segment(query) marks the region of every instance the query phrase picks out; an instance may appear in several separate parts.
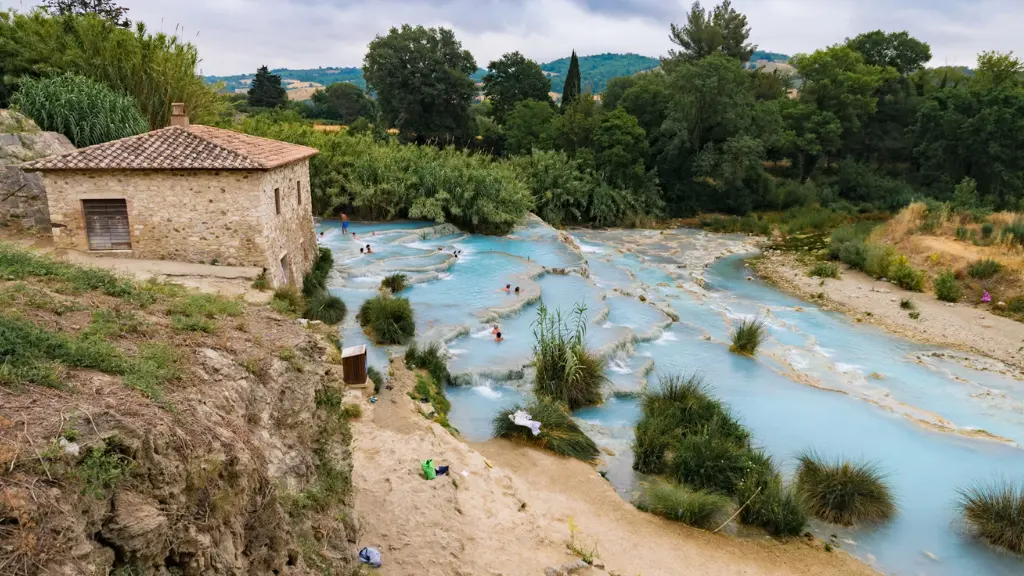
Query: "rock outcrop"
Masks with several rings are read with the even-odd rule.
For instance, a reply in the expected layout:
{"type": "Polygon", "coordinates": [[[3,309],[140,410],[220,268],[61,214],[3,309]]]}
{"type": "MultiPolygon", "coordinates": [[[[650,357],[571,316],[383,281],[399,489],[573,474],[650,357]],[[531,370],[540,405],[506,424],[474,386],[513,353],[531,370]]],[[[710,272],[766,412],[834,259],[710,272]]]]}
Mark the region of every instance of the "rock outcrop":
{"type": "Polygon", "coordinates": [[[17,166],[21,163],[74,150],[75,148],[65,136],[58,133],[41,131],[31,119],[11,110],[0,110],[0,222],[24,228],[38,228],[49,231],[50,219],[46,196],[41,174],[35,173],[25,173],[17,166]]]}

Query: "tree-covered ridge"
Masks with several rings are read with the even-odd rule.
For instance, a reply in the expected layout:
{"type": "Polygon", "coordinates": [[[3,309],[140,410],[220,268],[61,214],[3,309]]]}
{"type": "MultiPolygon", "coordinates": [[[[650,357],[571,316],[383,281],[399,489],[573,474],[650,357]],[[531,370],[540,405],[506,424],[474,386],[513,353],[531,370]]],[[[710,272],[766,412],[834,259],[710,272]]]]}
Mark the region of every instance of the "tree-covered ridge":
{"type": "MultiPolygon", "coordinates": [[[[363,78],[361,68],[354,67],[332,68],[327,66],[313,69],[295,69],[283,68],[271,69],[270,73],[281,77],[284,81],[291,80],[296,80],[300,82],[314,82],[326,86],[338,82],[349,82],[355,84],[361,88],[365,88],[365,82],[363,78]]],[[[253,73],[225,76],[204,76],[205,81],[211,84],[223,82],[223,92],[233,92],[240,89],[245,90],[249,88],[249,83],[254,77],[253,73]]]]}
{"type": "MultiPolygon", "coordinates": [[[[619,76],[627,76],[658,67],[660,63],[659,59],[631,53],[623,54],[607,53],[589,56],[582,56],[578,58],[583,92],[589,91],[596,94],[603,92],[608,81],[612,78],[619,76]]],[[[567,57],[541,65],[541,69],[553,76],[552,85],[556,91],[560,90],[569,69],[571,58],[567,57]]]]}

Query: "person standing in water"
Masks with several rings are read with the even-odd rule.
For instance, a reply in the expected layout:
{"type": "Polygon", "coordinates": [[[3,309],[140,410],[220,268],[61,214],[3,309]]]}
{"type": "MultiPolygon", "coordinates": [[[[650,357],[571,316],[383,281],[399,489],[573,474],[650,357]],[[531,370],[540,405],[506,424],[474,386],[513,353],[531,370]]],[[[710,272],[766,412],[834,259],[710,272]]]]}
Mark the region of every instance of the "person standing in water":
{"type": "Polygon", "coordinates": [[[343,235],[347,235],[348,231],[348,219],[346,214],[342,212],[341,216],[342,222],[343,235]]]}

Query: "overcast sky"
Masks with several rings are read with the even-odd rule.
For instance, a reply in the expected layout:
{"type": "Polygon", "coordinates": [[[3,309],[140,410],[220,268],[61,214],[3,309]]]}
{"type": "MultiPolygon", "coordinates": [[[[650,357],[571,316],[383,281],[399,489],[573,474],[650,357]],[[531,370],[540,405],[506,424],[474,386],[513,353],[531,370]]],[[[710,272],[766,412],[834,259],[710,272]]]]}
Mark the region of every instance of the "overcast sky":
{"type": "MultiPolygon", "coordinates": [[[[151,30],[173,31],[179,26],[185,38],[199,46],[203,74],[227,75],[254,71],[258,66],[305,68],[336,66],[361,66],[368,41],[401,23],[453,27],[459,40],[472,52],[481,68],[504,52],[518,50],[541,63],[566,56],[574,49],[582,55],[606,52],[631,52],[661,57],[672,46],[668,39],[669,23],[683,23],[691,0],[120,0],[132,19],[145,21],[151,30]]],[[[733,0],[734,7],[747,16],[752,29],[751,38],[761,49],[789,54],[812,51],[868,30],[907,31],[932,46],[933,65],[974,65],[978,51],[989,50],[1024,52],[1020,27],[1024,19],[1024,0],[733,0]]],[[[0,0],[0,6],[28,9],[35,1],[0,0]]]]}

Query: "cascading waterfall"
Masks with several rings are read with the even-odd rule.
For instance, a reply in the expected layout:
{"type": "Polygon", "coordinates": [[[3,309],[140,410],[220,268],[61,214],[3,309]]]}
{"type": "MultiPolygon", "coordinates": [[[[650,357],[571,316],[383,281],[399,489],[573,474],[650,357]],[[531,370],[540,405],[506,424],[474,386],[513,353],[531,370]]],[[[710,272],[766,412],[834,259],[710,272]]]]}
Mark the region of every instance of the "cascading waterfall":
{"type": "MultiPolygon", "coordinates": [[[[589,435],[606,450],[602,470],[624,498],[630,498],[637,478],[631,469],[632,427],[640,415],[635,395],[645,386],[657,386],[659,374],[701,372],[717,396],[727,402],[752,432],[756,441],[791,473],[796,453],[811,447],[823,455],[870,459],[887,472],[899,506],[899,515],[886,525],[846,529],[815,523],[812,530],[823,539],[836,534],[841,547],[888,574],[1021,574],[1022,559],[990,548],[964,535],[955,510],[956,488],[999,478],[1024,478],[1024,386],[1019,375],[999,363],[908,342],[790,297],[751,278],[740,254],[753,250],[744,238],[689,230],[655,231],[629,230],[558,232],[532,217],[525,227],[504,238],[460,234],[451,228],[413,222],[349,225],[358,238],[342,235],[339,223],[321,222],[322,243],[333,250],[336,264],[329,286],[353,311],[374,293],[382,277],[396,271],[407,273],[413,285],[401,294],[413,302],[419,341],[443,340],[451,353],[449,368],[462,386],[450,387],[451,421],[469,441],[487,440],[494,413],[529,394],[533,320],[541,299],[548,308],[568,311],[577,303],[586,303],[589,320],[587,344],[609,357],[607,402],[575,413],[589,435]],[[770,337],[753,359],[727,352],[732,326],[755,316],[765,319],[770,337]],[[490,334],[492,324],[500,324],[505,342],[495,343],[490,334]],[[521,287],[519,296],[501,291],[506,284],[521,287]],[[375,251],[369,257],[358,252],[369,242],[375,251]]],[[[345,346],[368,342],[352,317],[341,328],[345,346]]],[[[370,363],[385,369],[389,351],[370,346],[370,363]]]]}

